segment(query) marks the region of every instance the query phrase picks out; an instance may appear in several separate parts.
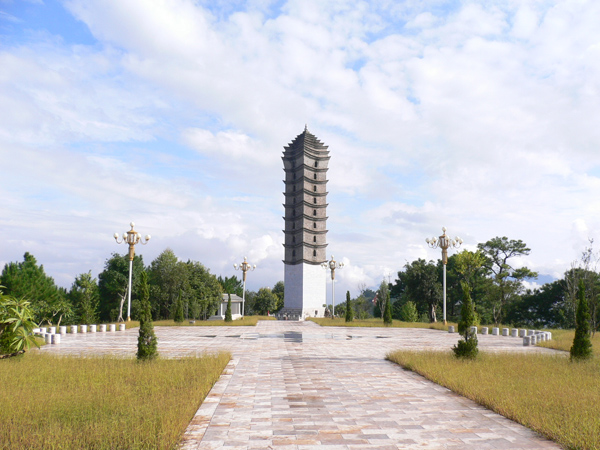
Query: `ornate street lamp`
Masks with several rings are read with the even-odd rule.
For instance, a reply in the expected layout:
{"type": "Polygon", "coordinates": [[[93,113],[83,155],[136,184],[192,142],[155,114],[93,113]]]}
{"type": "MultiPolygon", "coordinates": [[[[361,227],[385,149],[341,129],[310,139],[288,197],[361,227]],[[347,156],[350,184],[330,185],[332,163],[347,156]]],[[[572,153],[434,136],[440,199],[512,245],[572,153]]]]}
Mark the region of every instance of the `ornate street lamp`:
{"type": "Polygon", "coordinates": [[[235,270],[242,270],[243,274],[243,295],[242,309],[241,313],[243,317],[244,315],[245,294],[246,282],[246,275],[248,271],[252,271],[256,269],[256,265],[252,265],[247,262],[247,257],[244,257],[244,261],[238,265],[237,263],[233,265],[235,270]]]}
{"type": "Polygon", "coordinates": [[[335,295],[335,272],[336,268],[343,268],[344,266],[343,262],[338,263],[334,259],[333,254],[330,261],[324,262],[320,265],[326,269],[329,268],[331,272],[332,288],[332,319],[334,318],[335,312],[335,301],[334,303],[335,295]]]}
{"type": "Polygon", "coordinates": [[[114,237],[118,244],[125,243],[129,245],[129,273],[128,294],[128,298],[127,321],[131,321],[130,314],[131,301],[132,279],[132,265],[135,253],[134,248],[135,244],[142,243],[143,245],[147,244],[151,237],[150,235],[147,235],[142,239],[141,235],[138,232],[134,231],[134,222],[129,223],[132,229],[125,233],[124,232],[121,240],[119,234],[115,232],[114,237]]]}
{"type": "Polygon", "coordinates": [[[454,248],[458,248],[464,242],[460,237],[456,237],[450,240],[446,234],[446,227],[442,227],[443,234],[439,238],[435,237],[431,238],[427,238],[426,241],[430,248],[442,248],[443,276],[443,316],[444,324],[446,324],[446,268],[448,256],[447,250],[451,247],[454,248]]]}

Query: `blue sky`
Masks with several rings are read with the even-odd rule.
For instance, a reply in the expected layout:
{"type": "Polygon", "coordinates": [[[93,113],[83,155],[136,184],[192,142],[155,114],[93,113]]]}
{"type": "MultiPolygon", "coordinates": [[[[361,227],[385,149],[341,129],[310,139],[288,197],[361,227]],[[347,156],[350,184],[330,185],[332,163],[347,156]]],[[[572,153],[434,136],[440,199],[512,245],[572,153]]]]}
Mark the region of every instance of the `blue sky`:
{"type": "Polygon", "coordinates": [[[268,1],[112,0],[0,1],[0,248],[0,264],[21,259],[26,250],[34,254],[59,284],[68,288],[77,274],[91,270],[96,277],[112,252],[126,252],[114,243],[112,233],[126,231],[131,220],[142,233],[154,236],[149,244],[138,249],[148,264],[168,246],[183,260],[200,260],[216,274],[234,275],[233,264],[246,257],[259,268],[248,277],[250,289],[273,285],[283,278],[283,189],[282,150],[306,125],[330,149],[328,253],[345,262],[336,291],[358,293],[359,285],[374,286],[415,258],[438,259],[438,252],[427,248],[425,238],[440,234],[442,226],[464,239],[467,250],[498,235],[525,241],[532,253],[518,262],[548,277],[560,277],[600,229],[600,128],[597,124],[600,106],[600,6],[599,2],[511,1],[268,1]]]}

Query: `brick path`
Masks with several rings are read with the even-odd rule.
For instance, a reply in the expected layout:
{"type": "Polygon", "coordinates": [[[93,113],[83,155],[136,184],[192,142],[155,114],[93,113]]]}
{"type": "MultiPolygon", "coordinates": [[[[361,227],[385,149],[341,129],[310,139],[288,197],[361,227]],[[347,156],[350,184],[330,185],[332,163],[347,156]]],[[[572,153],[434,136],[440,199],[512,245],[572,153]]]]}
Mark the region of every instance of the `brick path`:
{"type": "MultiPolygon", "coordinates": [[[[255,327],[156,327],[162,356],[173,357],[223,349],[233,352],[233,359],[196,414],[184,436],[183,449],[277,449],[282,450],[419,449],[556,449],[560,447],[529,430],[384,359],[385,353],[400,348],[429,349],[450,348],[457,340],[457,334],[423,329],[351,328],[324,328],[310,322],[262,321],[255,327]]],[[[86,354],[92,353],[135,354],[137,329],[124,332],[66,336],[60,345],[43,347],[43,352],[86,354]]],[[[522,347],[522,339],[488,335],[478,337],[481,350],[493,351],[553,352],[541,347],[522,347]]]]}

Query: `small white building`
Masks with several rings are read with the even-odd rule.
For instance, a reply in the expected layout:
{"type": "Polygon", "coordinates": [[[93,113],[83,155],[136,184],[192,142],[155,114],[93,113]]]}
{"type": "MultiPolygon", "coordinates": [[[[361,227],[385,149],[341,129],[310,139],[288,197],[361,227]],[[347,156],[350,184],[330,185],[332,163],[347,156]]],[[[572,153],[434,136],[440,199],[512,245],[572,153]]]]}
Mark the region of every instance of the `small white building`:
{"type": "MultiPolygon", "coordinates": [[[[242,304],[243,298],[231,293],[231,309],[232,319],[234,320],[242,318],[242,304]]],[[[228,302],[228,294],[222,294],[222,301],[218,312],[214,315],[209,318],[209,320],[224,320],[227,308],[228,302]]]]}

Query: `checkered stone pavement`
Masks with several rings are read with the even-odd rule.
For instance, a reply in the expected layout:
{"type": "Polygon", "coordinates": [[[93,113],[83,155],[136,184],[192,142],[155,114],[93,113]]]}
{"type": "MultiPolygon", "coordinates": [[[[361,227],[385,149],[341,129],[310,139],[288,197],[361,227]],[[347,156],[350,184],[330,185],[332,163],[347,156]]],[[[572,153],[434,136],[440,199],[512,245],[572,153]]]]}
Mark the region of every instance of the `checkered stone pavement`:
{"type": "MultiPolygon", "coordinates": [[[[182,448],[187,450],[234,449],[324,450],[401,449],[560,449],[558,445],[521,426],[384,359],[388,352],[401,348],[420,349],[451,349],[459,335],[425,329],[377,328],[345,328],[321,327],[311,322],[262,321],[255,327],[155,327],[162,357],[177,357],[225,349],[233,354],[232,360],[197,412],[183,437],[182,448]]],[[[123,332],[67,335],[59,345],[47,345],[40,351],[61,354],[105,354],[136,355],[137,328],[123,332]]],[[[481,350],[490,351],[554,352],[541,347],[523,347],[521,338],[482,335],[478,337],[481,350]]]]}

